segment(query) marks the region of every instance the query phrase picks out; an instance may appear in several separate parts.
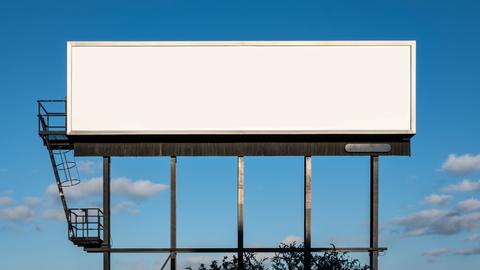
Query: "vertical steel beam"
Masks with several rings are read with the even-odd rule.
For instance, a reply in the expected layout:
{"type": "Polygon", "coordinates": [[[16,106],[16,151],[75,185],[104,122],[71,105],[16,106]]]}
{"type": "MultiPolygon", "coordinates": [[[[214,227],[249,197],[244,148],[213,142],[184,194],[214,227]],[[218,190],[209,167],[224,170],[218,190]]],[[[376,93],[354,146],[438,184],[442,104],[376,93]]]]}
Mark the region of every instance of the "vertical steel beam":
{"type": "Polygon", "coordinates": [[[238,267],[240,270],[244,270],[243,250],[244,246],[244,157],[239,155],[238,159],[238,163],[237,186],[237,230],[238,260],[238,267]]]}
{"type": "MultiPolygon", "coordinates": [[[[176,249],[176,168],[177,158],[173,155],[170,160],[170,249],[176,249]]],[[[176,270],[176,252],[171,252],[170,257],[170,270],[176,270]]]]}
{"type": "Polygon", "coordinates": [[[378,218],[379,184],[379,163],[378,156],[372,155],[370,159],[370,248],[375,250],[370,251],[370,270],[378,270],[378,218]]]}
{"type": "Polygon", "coordinates": [[[304,159],[304,250],[305,248],[304,255],[304,270],[310,270],[311,266],[311,233],[311,156],[305,156],[304,159]]]}
{"type": "Polygon", "coordinates": [[[110,181],[111,175],[110,170],[111,160],[109,156],[104,156],[103,159],[103,212],[104,216],[103,219],[104,223],[103,238],[103,246],[107,248],[107,251],[104,251],[103,256],[103,270],[110,270],[111,255],[110,250],[111,237],[110,234],[110,201],[111,194],[110,191],[110,181]]]}

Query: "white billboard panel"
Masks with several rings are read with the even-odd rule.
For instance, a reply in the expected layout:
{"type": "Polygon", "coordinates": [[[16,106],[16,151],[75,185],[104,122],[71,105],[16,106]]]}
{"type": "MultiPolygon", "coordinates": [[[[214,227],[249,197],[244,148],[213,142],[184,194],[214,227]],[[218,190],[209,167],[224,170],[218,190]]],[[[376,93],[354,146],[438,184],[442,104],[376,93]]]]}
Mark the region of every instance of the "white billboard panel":
{"type": "Polygon", "coordinates": [[[415,41],[364,41],[332,42],[68,42],[68,87],[67,99],[68,135],[135,134],[383,134],[415,134],[415,41]]]}

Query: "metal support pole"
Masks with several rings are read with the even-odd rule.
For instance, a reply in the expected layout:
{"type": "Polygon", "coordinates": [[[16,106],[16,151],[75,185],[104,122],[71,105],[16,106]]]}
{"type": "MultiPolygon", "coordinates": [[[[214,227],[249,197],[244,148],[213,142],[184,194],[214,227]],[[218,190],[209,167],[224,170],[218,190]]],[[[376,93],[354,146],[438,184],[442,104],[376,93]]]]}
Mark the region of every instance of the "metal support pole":
{"type": "Polygon", "coordinates": [[[237,228],[238,236],[237,240],[238,250],[238,269],[243,270],[244,268],[243,247],[244,249],[244,229],[243,231],[244,225],[244,157],[239,155],[238,160],[238,165],[237,188],[237,228]]]}
{"type": "Polygon", "coordinates": [[[311,233],[311,156],[305,156],[304,159],[304,270],[310,270],[311,266],[311,233]]]}
{"type": "MultiPolygon", "coordinates": [[[[176,249],[176,166],[177,158],[173,155],[170,160],[170,224],[170,249],[176,249]]],[[[170,270],[176,270],[176,252],[170,252],[170,270]]]]}
{"type": "Polygon", "coordinates": [[[109,156],[104,156],[103,159],[103,211],[104,215],[103,246],[107,248],[107,251],[104,251],[103,256],[103,270],[110,270],[111,254],[110,250],[111,246],[110,245],[111,241],[110,232],[110,176],[110,170],[111,160],[109,156]]]}
{"type": "Polygon", "coordinates": [[[379,165],[378,156],[372,154],[370,161],[370,248],[375,250],[370,251],[370,270],[378,270],[378,214],[379,180],[379,165]]]}

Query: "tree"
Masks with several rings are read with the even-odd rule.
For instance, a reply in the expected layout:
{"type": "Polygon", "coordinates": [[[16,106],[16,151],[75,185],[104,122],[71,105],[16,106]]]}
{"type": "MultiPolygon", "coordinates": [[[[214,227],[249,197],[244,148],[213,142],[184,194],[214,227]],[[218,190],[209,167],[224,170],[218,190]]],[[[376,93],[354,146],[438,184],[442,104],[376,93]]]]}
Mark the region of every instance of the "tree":
{"type": "MultiPolygon", "coordinates": [[[[244,264],[245,270],[304,270],[304,252],[294,251],[303,248],[303,244],[298,244],[294,242],[289,244],[282,243],[279,247],[284,251],[276,253],[271,259],[267,258],[258,259],[254,253],[244,253],[244,264]]],[[[368,270],[370,267],[366,265],[362,265],[358,259],[354,259],[348,256],[347,252],[337,252],[333,244],[334,251],[317,254],[313,253],[311,257],[311,270],[368,270]]],[[[198,270],[237,270],[238,258],[234,255],[230,261],[228,256],[223,257],[221,264],[215,260],[212,261],[208,267],[204,263],[199,266],[198,270]]],[[[187,267],[188,270],[193,270],[193,267],[187,267]]]]}

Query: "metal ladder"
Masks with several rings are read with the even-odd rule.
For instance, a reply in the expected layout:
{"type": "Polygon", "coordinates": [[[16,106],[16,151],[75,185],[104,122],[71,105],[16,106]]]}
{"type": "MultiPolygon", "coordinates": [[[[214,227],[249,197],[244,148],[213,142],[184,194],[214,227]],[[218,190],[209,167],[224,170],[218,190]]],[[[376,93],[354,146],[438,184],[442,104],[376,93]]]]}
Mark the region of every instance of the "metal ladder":
{"type": "Polygon", "coordinates": [[[97,208],[69,208],[65,196],[64,189],[76,185],[80,183],[78,168],[73,153],[73,145],[69,140],[67,134],[66,109],[66,104],[65,100],[38,100],[38,127],[39,135],[42,139],[48,151],[54,173],[55,179],[68,227],[68,237],[75,245],[83,247],[99,247],[102,243],[101,232],[103,232],[103,213],[101,209],[97,208]]]}
{"type": "Polygon", "coordinates": [[[80,182],[78,178],[73,178],[72,175],[71,169],[76,167],[75,161],[68,161],[67,158],[66,153],[72,150],[53,150],[48,139],[45,141],[49,154],[52,166],[54,172],[55,180],[58,190],[65,216],[68,226],[68,234],[70,237],[73,233],[73,230],[71,220],[67,203],[64,192],[64,187],[68,187],[76,185],[80,182]],[[62,179],[60,175],[60,171],[63,171],[64,178],[62,179]],[[60,156],[60,162],[57,162],[56,156],[60,156]]]}
{"type": "Polygon", "coordinates": [[[64,191],[64,187],[74,186],[79,183],[78,172],[75,161],[69,160],[67,154],[72,150],[66,142],[67,141],[66,132],[66,108],[64,100],[38,100],[38,128],[39,134],[48,151],[55,178],[56,183],[67,223],[69,236],[71,236],[73,232],[70,214],[64,191]],[[57,105],[52,113],[48,106],[49,104],[57,105]],[[72,169],[76,170],[76,176],[75,178],[72,169]]]}

